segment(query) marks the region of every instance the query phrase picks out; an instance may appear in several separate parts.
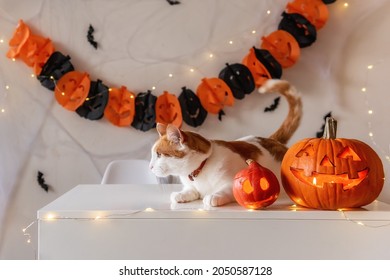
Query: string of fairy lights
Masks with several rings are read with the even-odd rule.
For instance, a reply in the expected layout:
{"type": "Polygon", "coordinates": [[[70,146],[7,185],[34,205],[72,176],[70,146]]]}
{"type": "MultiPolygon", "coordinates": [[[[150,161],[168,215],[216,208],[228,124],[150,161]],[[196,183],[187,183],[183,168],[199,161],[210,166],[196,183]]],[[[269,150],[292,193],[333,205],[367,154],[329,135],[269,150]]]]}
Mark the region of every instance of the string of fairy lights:
{"type": "MultiPolygon", "coordinates": [[[[369,83],[372,73],[379,64],[370,64],[362,71],[366,71],[366,78],[360,86],[362,87],[358,90],[361,92],[365,102],[369,119],[367,125],[368,131],[368,135],[372,143],[390,164],[390,157],[389,150],[382,147],[377,143],[375,135],[372,129],[372,121],[370,116],[373,116],[375,110],[371,107],[370,100],[370,85],[369,83]]],[[[205,62],[196,66],[190,65],[183,65],[187,70],[187,72],[183,74],[183,72],[168,72],[161,78],[152,83],[151,89],[154,91],[159,89],[167,80],[184,77],[182,75],[187,75],[206,76],[202,73],[202,69],[206,68],[209,63],[218,56],[218,52],[204,51],[205,62]]],[[[98,221],[100,220],[118,218],[125,218],[141,212],[152,212],[160,210],[150,208],[107,215],[99,214],[92,218],[73,218],[62,216],[57,216],[54,214],[48,214],[45,218],[41,218],[42,221],[53,221],[65,219],[70,220],[98,221]]],[[[13,86],[0,80],[0,117],[8,113],[7,102],[7,98],[12,94],[13,86]]],[[[386,227],[390,225],[390,223],[386,223],[378,225],[371,225],[363,221],[350,218],[347,214],[347,210],[340,209],[341,217],[345,220],[353,223],[359,226],[369,227],[371,228],[386,227]]],[[[32,237],[28,230],[40,220],[38,219],[31,222],[29,225],[22,229],[23,234],[26,239],[26,243],[32,243],[32,237]]],[[[4,52],[8,41],[1,33],[0,36],[0,48],[4,52]]],[[[255,29],[250,29],[243,35],[248,36],[253,36],[253,38],[257,38],[259,32],[255,29]]],[[[234,39],[227,39],[225,43],[228,46],[233,46],[240,38],[234,39]]],[[[304,209],[292,204],[288,209],[290,211],[304,211],[304,209]]],[[[351,6],[348,2],[342,2],[338,4],[341,8],[347,9],[351,6]]],[[[194,209],[193,212],[205,212],[205,209],[194,209]]],[[[272,10],[266,10],[265,15],[272,15],[272,10]]],[[[30,78],[36,78],[34,74],[30,74],[30,78]]],[[[245,210],[251,212],[255,210],[245,210]]]]}

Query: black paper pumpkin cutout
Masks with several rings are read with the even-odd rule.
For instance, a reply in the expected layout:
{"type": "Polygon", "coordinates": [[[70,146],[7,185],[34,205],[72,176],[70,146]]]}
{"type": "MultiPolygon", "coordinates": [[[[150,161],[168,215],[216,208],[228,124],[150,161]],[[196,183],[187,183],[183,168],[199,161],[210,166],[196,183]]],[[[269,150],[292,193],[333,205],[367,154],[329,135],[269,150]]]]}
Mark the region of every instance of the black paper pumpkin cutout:
{"type": "Polygon", "coordinates": [[[331,4],[335,2],[337,0],[323,0],[321,1],[325,4],[331,4]]]}
{"type": "Polygon", "coordinates": [[[70,57],[63,55],[61,52],[55,51],[49,58],[44,65],[41,72],[37,77],[41,84],[43,86],[50,90],[54,90],[56,82],[65,74],[69,72],[74,70],[74,68],[70,61],[70,57]]]}
{"type": "Polygon", "coordinates": [[[296,39],[298,43],[301,48],[309,46],[316,41],[317,33],[315,26],[308,21],[305,17],[300,14],[296,13],[289,13],[283,12],[283,18],[280,23],[278,28],[288,32],[296,39]]]}
{"type": "Polygon", "coordinates": [[[199,126],[203,123],[207,116],[207,112],[201,104],[200,100],[196,94],[190,89],[183,87],[181,93],[178,98],[182,111],[182,117],[185,123],[193,127],[199,126]]]}
{"type": "Polygon", "coordinates": [[[97,120],[103,118],[105,108],[107,104],[109,95],[108,94],[108,87],[103,84],[101,80],[91,81],[91,86],[87,97],[82,105],[78,108],[76,110],[79,116],[92,120],[97,120]]]}
{"type": "Polygon", "coordinates": [[[255,88],[255,84],[254,79],[248,67],[242,64],[237,63],[230,65],[226,62],[226,66],[219,74],[219,78],[225,81],[232,91],[233,95],[236,99],[243,99],[245,96],[245,94],[250,94],[255,88]]]}
{"type": "Polygon", "coordinates": [[[134,119],[131,125],[138,130],[147,131],[155,127],[156,123],[156,117],[155,106],[157,98],[149,90],[146,92],[142,92],[137,95],[135,99],[135,114],[134,119]]]}

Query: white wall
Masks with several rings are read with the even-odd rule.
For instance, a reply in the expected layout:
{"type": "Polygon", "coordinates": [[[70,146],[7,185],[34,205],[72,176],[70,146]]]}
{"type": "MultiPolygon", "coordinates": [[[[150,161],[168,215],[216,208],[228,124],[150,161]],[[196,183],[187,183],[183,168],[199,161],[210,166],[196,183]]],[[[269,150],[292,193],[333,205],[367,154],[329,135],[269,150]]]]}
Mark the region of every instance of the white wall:
{"type": "MultiPolygon", "coordinates": [[[[35,258],[36,224],[31,227],[33,242],[28,244],[21,230],[35,220],[36,211],[76,185],[86,183],[99,183],[105,167],[110,160],[121,158],[149,158],[149,150],[157,136],[155,131],[142,132],[131,128],[118,128],[103,119],[95,122],[83,119],[58,105],[51,92],[41,86],[36,79],[30,77],[31,69],[19,61],[13,62],[5,57],[8,48],[7,43],[20,19],[25,20],[35,33],[51,38],[58,50],[72,57],[72,62],[77,70],[88,72],[94,80],[98,78],[111,87],[124,85],[136,93],[157,86],[153,94],[160,95],[164,89],[179,95],[182,85],[195,90],[201,78],[216,76],[226,63],[240,62],[253,45],[259,46],[260,37],[276,30],[282,12],[288,0],[204,1],[182,0],[180,5],[171,6],[164,0],[132,1],[119,0],[109,1],[45,1],[41,0],[27,1],[0,0],[0,36],[5,42],[0,44],[0,109],[5,108],[0,115],[0,241],[0,259],[35,258]],[[86,36],[89,24],[95,27],[94,35],[100,46],[97,51],[88,44],[86,36]],[[43,172],[47,183],[52,187],[47,194],[38,185],[36,180],[37,170],[43,172]],[[211,60],[208,56],[209,52],[215,54],[211,60]],[[191,67],[195,69],[194,73],[188,72],[191,67]],[[173,79],[167,76],[173,72],[173,79]],[[258,33],[252,34],[254,28],[258,33]]],[[[289,80],[303,93],[304,115],[302,123],[289,145],[303,138],[315,136],[322,124],[322,118],[329,110],[339,120],[339,137],[360,139],[373,147],[382,159],[387,174],[389,170],[389,124],[387,83],[389,43],[388,33],[390,4],[384,0],[365,1],[351,0],[348,7],[344,7],[344,0],[329,5],[330,16],[326,26],[318,32],[318,40],[311,46],[301,50],[301,57],[297,64],[284,71],[283,78],[289,80]]],[[[287,107],[283,100],[275,113],[264,113],[263,109],[273,102],[273,96],[264,97],[254,93],[241,100],[236,100],[235,105],[226,109],[221,123],[216,116],[209,115],[205,123],[196,130],[183,124],[183,129],[192,129],[208,137],[230,140],[247,135],[269,136],[285,118],[287,107]]],[[[390,204],[390,188],[387,182],[379,199],[390,204]]]]}

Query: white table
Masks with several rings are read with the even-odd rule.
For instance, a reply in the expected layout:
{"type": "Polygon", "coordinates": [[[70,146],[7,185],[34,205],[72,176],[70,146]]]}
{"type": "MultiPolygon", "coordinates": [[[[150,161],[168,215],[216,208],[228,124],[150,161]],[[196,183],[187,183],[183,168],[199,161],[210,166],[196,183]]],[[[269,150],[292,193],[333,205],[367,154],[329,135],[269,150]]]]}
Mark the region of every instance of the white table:
{"type": "Polygon", "coordinates": [[[79,185],[38,211],[38,259],[45,259],[390,259],[390,205],[377,201],[359,210],[345,211],[322,211],[294,207],[292,201],[280,199],[264,210],[249,211],[234,203],[227,206],[209,209],[204,209],[201,201],[184,204],[170,205],[169,196],[172,191],[180,189],[181,185],[79,185]]]}

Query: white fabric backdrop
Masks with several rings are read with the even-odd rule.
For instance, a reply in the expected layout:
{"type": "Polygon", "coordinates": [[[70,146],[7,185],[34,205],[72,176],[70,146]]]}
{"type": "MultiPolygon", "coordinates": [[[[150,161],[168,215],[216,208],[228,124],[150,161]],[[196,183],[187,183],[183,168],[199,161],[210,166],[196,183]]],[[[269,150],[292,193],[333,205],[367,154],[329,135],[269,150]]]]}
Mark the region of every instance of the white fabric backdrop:
{"type": "MultiPolygon", "coordinates": [[[[0,45],[0,111],[0,183],[0,258],[6,259],[35,258],[34,228],[32,232],[33,242],[27,245],[21,229],[34,220],[37,210],[78,184],[87,183],[99,183],[105,167],[110,160],[124,158],[149,158],[150,148],[157,136],[155,131],[142,132],[131,128],[117,128],[105,120],[90,121],[64,109],[55,100],[52,92],[42,87],[36,78],[31,78],[31,69],[19,61],[13,62],[5,57],[10,39],[19,19],[23,19],[35,33],[51,38],[57,50],[72,57],[71,61],[77,70],[88,72],[93,80],[100,79],[109,86],[124,86],[137,93],[156,85],[155,96],[167,90],[178,95],[183,85],[195,90],[201,78],[217,76],[226,63],[240,62],[252,46],[259,46],[260,38],[276,30],[287,0],[207,0],[182,0],[180,5],[171,6],[164,0],[117,0],[109,1],[97,0],[69,1],[51,0],[0,0],[0,39],[4,40],[0,45]],[[86,36],[89,24],[95,27],[94,36],[100,47],[96,50],[87,42],[86,36]],[[43,172],[46,182],[53,188],[47,193],[38,186],[36,179],[38,170],[43,172]]],[[[322,118],[329,110],[339,120],[339,137],[360,139],[373,147],[382,158],[386,173],[389,173],[389,124],[387,83],[389,70],[387,65],[389,54],[390,2],[383,0],[351,0],[346,8],[341,0],[329,5],[330,17],[325,27],[318,32],[318,40],[311,46],[301,50],[301,57],[297,64],[284,71],[283,78],[289,80],[303,93],[304,115],[302,124],[289,144],[307,137],[314,137],[322,124],[322,118]]],[[[236,100],[234,107],[226,108],[222,122],[210,114],[202,126],[195,129],[184,124],[182,128],[195,130],[208,137],[230,140],[247,135],[269,136],[285,117],[287,106],[283,100],[275,113],[264,113],[262,109],[272,103],[274,96],[260,96],[255,92],[241,100],[236,100]]],[[[379,199],[390,203],[390,188],[387,182],[379,199]]]]}

